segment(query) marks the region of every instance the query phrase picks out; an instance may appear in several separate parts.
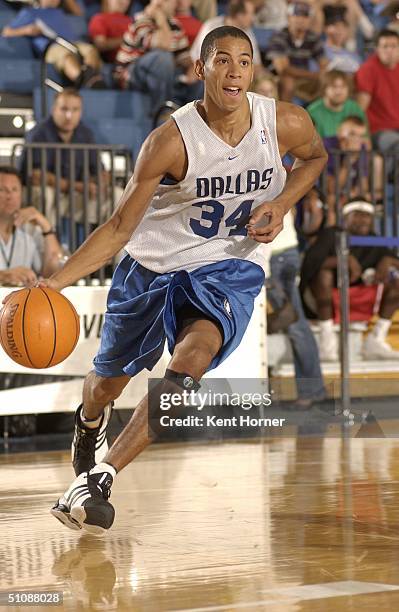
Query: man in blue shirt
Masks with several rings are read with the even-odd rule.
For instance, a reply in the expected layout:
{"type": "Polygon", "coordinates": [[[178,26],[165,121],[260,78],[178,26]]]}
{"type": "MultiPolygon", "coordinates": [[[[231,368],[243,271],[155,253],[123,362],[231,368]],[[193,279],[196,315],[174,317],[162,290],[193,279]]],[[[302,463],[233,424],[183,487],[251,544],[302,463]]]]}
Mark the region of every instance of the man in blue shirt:
{"type": "MultiPolygon", "coordinates": [[[[56,94],[50,116],[37,124],[26,136],[26,142],[31,143],[53,143],[92,144],[96,142],[92,130],[81,122],[82,108],[82,100],[79,92],[73,89],[66,89],[56,94]]],[[[54,149],[47,148],[43,169],[41,150],[33,149],[31,163],[27,158],[27,154],[23,154],[22,165],[22,174],[25,184],[33,184],[33,204],[40,208],[42,172],[45,172],[45,182],[46,188],[45,201],[50,204],[54,221],[54,210],[57,206],[63,217],[69,216],[70,172],[71,155],[69,150],[65,149],[60,152],[60,171],[59,184],[60,194],[59,201],[55,203],[56,171],[56,153],[54,149]],[[28,177],[27,170],[32,167],[32,174],[28,177]]],[[[101,176],[97,178],[97,156],[94,150],[89,152],[87,172],[88,176],[88,189],[89,201],[85,203],[84,174],[84,151],[75,150],[74,155],[75,161],[73,169],[74,217],[76,222],[81,223],[84,219],[83,209],[87,206],[87,216],[89,224],[96,224],[102,221],[110,212],[110,200],[108,196],[109,176],[106,172],[102,171],[101,176]],[[98,185],[101,185],[101,196],[102,203],[100,213],[97,208],[97,195],[98,185]]],[[[120,194],[116,192],[115,199],[120,194]]]]}
{"type": "Polygon", "coordinates": [[[39,57],[46,56],[46,61],[54,65],[58,71],[77,87],[95,87],[103,84],[99,72],[101,62],[96,48],[88,43],[76,41],[76,37],[69,23],[63,10],[59,8],[60,0],[40,0],[40,8],[29,7],[22,9],[7,27],[2,30],[2,37],[16,37],[27,36],[31,38],[33,50],[39,57]],[[57,36],[75,45],[77,54],[69,49],[54,42],[57,36]]]}

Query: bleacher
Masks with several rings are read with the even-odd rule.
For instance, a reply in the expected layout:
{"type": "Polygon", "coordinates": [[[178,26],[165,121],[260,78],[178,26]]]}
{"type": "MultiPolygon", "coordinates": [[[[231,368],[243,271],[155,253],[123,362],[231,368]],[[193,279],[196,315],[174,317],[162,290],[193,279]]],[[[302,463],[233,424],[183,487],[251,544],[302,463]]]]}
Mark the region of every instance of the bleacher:
{"type": "MultiPolygon", "coordinates": [[[[41,60],[36,57],[28,38],[0,38],[0,52],[1,64],[0,77],[0,158],[3,163],[7,161],[6,156],[11,154],[13,145],[23,142],[25,131],[44,118],[50,108],[55,94],[54,90],[43,85],[43,66],[41,60]],[[8,125],[3,131],[1,127],[8,125]]],[[[103,64],[102,75],[108,88],[103,90],[81,89],[81,94],[83,101],[83,113],[82,118],[85,124],[93,130],[97,142],[106,145],[119,145],[126,148],[130,151],[134,163],[142,143],[152,128],[152,121],[149,115],[149,96],[139,91],[123,91],[113,87],[113,65],[103,64]]],[[[280,337],[271,340],[271,356],[280,355],[280,359],[273,364],[282,376],[292,376],[292,366],[286,365],[292,361],[287,342],[280,337]]],[[[85,6],[85,17],[69,15],[67,19],[78,40],[88,40],[87,31],[87,24],[92,15],[101,10],[99,3],[95,2],[85,6]]],[[[273,30],[261,27],[253,28],[261,52],[266,52],[273,30]]],[[[15,11],[4,0],[0,0],[0,29],[9,23],[15,15],[15,11]]],[[[357,360],[356,343],[363,332],[356,329],[351,331],[352,353],[362,369],[361,358],[357,360]]],[[[386,211],[391,211],[394,197],[392,185],[388,185],[384,197],[386,211]]],[[[46,65],[46,76],[57,83],[60,77],[51,65],[46,65]]],[[[386,235],[392,235],[393,229],[388,218],[382,229],[386,235]]],[[[140,2],[134,1],[132,9],[133,14],[139,12],[143,7],[140,2]]],[[[226,11],[226,2],[219,2],[219,14],[226,11]]],[[[394,333],[398,336],[398,325],[393,327],[394,333]]],[[[334,375],[336,370],[330,368],[334,375]]],[[[376,364],[377,371],[380,365],[376,364]]]]}

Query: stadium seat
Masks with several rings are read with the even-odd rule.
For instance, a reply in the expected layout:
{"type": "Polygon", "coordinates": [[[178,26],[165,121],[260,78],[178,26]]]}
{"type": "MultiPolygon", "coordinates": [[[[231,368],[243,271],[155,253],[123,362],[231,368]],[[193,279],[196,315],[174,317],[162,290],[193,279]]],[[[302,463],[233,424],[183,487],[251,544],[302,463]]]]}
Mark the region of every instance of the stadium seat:
{"type": "Polygon", "coordinates": [[[16,12],[10,9],[5,8],[4,10],[0,4],[0,31],[14,19],[16,15],[16,12]]]}
{"type": "Polygon", "coordinates": [[[73,15],[66,15],[66,19],[68,22],[70,27],[76,35],[75,41],[83,41],[88,39],[88,33],[87,24],[84,18],[79,16],[73,15]]]}
{"type": "Polygon", "coordinates": [[[95,137],[95,141],[99,144],[109,144],[122,145],[130,150],[135,161],[141,146],[150,129],[149,123],[146,126],[141,123],[125,119],[106,119],[102,118],[101,120],[85,119],[85,124],[92,129],[95,137]]]}
{"type": "Polygon", "coordinates": [[[31,43],[28,38],[24,37],[12,37],[10,38],[0,37],[0,57],[2,61],[9,59],[34,59],[34,56],[31,43]]]}
{"type": "Polygon", "coordinates": [[[35,85],[40,79],[40,60],[24,59],[2,59],[0,74],[0,90],[15,93],[27,94],[32,92],[35,85]]]}
{"type": "MultiPolygon", "coordinates": [[[[148,110],[150,106],[148,95],[139,92],[131,91],[109,90],[100,90],[82,89],[80,92],[83,99],[83,119],[96,119],[127,118],[139,122],[144,122],[148,121],[148,110]]],[[[41,110],[41,93],[40,88],[35,88],[34,95],[34,112],[36,120],[42,119],[41,110]]],[[[50,108],[55,93],[51,90],[47,90],[48,102],[48,108],[50,108]]]]}

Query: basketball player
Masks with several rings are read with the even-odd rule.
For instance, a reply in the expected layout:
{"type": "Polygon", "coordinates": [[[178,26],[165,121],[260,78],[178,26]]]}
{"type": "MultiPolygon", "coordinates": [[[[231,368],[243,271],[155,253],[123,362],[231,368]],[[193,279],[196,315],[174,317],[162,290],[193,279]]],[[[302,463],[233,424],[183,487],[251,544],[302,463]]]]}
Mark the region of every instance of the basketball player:
{"type": "Polygon", "coordinates": [[[52,509],[52,514],[70,528],[98,532],[111,527],[115,511],[108,500],[114,476],[135,458],[152,440],[148,427],[148,398],[144,398],[135,409],[133,417],[108,452],[105,435],[113,404],[131,378],[144,368],[151,370],[161,356],[166,337],[172,356],[161,387],[172,392],[195,389],[204,373],[220,364],[240,343],[251,316],[254,302],[264,283],[262,244],[271,242],[282,229],[284,215],[313,185],[326,163],[326,153],[309,117],[303,109],[247,92],[253,76],[252,47],[246,33],[234,27],[221,27],[210,32],[204,40],[196,69],[197,74],[205,83],[204,100],[191,103],[174,112],[170,120],[150,134],[143,146],[133,175],[115,212],[110,219],[93,233],[61,270],[45,282],[46,286],[59,290],[94,272],[125,246],[127,253],[115,272],[109,294],[100,348],[84,384],[82,405],[77,409],[73,453],[73,463],[77,478],[52,509]],[[297,159],[287,179],[281,159],[288,151],[297,159]],[[166,176],[168,184],[160,184],[166,176]]]}

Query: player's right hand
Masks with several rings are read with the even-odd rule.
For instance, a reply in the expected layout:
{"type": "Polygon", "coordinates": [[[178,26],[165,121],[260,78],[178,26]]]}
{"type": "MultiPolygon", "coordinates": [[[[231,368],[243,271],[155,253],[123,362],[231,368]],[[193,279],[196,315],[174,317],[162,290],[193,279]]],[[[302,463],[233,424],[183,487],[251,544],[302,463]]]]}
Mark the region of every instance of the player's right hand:
{"type": "Polygon", "coordinates": [[[63,287],[62,285],[58,283],[55,279],[47,278],[49,279],[40,278],[34,285],[34,286],[39,287],[48,288],[52,289],[56,291],[60,291],[63,287]]]}

